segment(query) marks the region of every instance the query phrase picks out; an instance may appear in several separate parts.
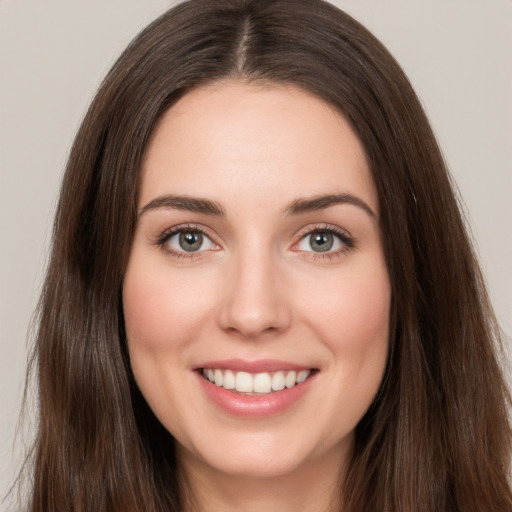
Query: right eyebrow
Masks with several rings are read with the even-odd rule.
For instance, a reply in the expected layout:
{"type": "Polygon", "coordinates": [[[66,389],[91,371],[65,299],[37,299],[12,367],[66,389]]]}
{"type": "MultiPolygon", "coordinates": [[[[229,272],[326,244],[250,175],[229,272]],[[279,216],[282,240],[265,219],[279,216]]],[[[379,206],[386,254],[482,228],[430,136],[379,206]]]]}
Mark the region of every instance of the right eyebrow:
{"type": "Polygon", "coordinates": [[[138,216],[139,218],[148,211],[159,209],[173,209],[193,212],[217,216],[224,216],[225,212],[221,205],[214,201],[207,199],[188,196],[172,195],[163,195],[152,200],[140,209],[138,216]]]}

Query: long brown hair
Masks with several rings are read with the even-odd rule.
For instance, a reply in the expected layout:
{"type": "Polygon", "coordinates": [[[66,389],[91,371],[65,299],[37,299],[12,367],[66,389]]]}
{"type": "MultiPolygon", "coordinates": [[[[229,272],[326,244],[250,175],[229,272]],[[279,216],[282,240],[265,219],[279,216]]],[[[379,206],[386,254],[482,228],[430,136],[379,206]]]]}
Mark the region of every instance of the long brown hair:
{"type": "Polygon", "coordinates": [[[392,285],[391,337],[388,364],[380,392],[357,428],[354,454],[341,490],[346,511],[463,512],[490,510],[507,512],[512,509],[512,496],[509,484],[511,436],[508,414],[510,399],[498,362],[500,337],[443,158],[419,102],[402,70],[382,45],[358,22],[323,0],[192,0],[179,4],[151,24],[128,47],[103,82],[79,130],[69,158],[56,215],[51,259],[39,307],[39,326],[32,363],[39,391],[39,422],[33,460],[33,487],[29,511],[181,511],[185,499],[178,472],[172,436],[156,420],[133,381],[126,349],[121,300],[123,277],[135,224],[139,174],[146,145],[158,119],[180,96],[200,85],[228,78],[251,82],[295,84],[335,106],[348,119],[363,144],[379,196],[384,249],[392,285]]]}

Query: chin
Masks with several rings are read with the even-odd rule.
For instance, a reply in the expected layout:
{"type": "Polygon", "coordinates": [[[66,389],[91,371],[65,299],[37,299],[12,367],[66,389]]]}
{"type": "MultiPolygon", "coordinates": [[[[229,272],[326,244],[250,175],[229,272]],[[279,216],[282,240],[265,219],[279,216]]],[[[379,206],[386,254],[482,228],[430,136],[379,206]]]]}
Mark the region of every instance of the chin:
{"type": "Polygon", "coordinates": [[[280,477],[292,474],[299,470],[301,465],[295,454],[294,458],[290,459],[285,456],[261,454],[262,453],[251,456],[247,454],[241,455],[231,454],[228,456],[213,459],[205,462],[213,468],[213,469],[232,477],[259,479],[280,477]]]}
{"type": "Polygon", "coordinates": [[[182,446],[178,449],[181,461],[185,464],[198,465],[231,477],[259,479],[281,477],[310,471],[316,466],[315,462],[324,462],[328,459],[335,459],[339,462],[343,449],[341,445],[328,447],[322,443],[312,443],[303,438],[294,440],[290,433],[274,434],[252,434],[245,433],[238,436],[232,435],[227,439],[222,439],[220,435],[209,439],[213,442],[200,443],[190,450],[182,446]]]}

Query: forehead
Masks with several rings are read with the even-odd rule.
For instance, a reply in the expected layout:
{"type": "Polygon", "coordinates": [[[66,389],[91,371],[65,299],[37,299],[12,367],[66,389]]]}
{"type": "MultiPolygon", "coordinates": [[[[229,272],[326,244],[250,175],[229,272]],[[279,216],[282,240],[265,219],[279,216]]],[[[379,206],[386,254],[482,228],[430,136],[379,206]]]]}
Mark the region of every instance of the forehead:
{"type": "Polygon", "coordinates": [[[361,144],[343,115],[329,104],[295,86],[285,85],[260,85],[235,82],[219,82],[195,89],[184,96],[166,112],[157,125],[148,146],[143,164],[140,204],[163,194],[174,193],[206,196],[223,202],[227,197],[247,198],[247,205],[259,198],[261,204],[271,204],[271,200],[287,202],[299,196],[332,193],[350,193],[360,195],[376,210],[378,205],[373,182],[361,144]]]}

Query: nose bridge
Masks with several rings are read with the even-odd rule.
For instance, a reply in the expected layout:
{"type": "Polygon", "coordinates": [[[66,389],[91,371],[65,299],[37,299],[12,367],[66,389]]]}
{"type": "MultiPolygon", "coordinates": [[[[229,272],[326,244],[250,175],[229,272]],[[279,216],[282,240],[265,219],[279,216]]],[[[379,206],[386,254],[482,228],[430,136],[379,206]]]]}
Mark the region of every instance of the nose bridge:
{"type": "Polygon", "coordinates": [[[255,337],[265,332],[280,332],[288,326],[290,319],[290,314],[285,291],[280,284],[278,258],[272,249],[269,243],[260,243],[254,238],[248,243],[239,246],[228,263],[229,267],[220,319],[221,324],[224,329],[236,331],[246,337],[255,337]]]}

